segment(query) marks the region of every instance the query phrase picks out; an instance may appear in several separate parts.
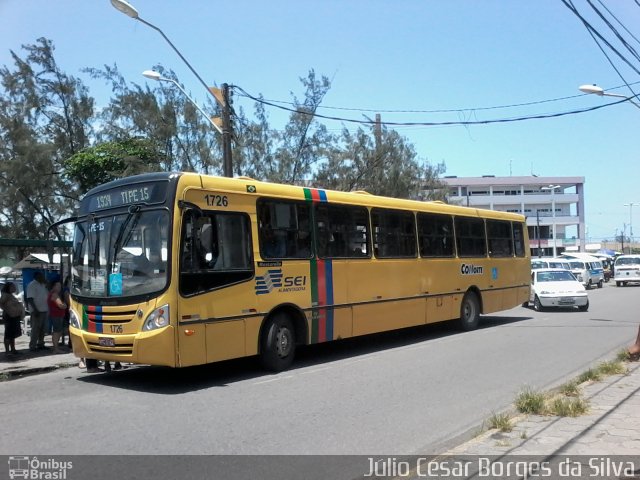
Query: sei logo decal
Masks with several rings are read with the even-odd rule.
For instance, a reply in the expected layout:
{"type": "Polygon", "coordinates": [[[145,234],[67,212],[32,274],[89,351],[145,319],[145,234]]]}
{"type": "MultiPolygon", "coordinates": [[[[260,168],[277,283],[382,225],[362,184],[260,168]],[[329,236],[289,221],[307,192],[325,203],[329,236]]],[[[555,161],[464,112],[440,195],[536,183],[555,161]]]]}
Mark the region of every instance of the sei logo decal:
{"type": "Polygon", "coordinates": [[[284,277],[281,269],[270,269],[265,275],[256,277],[255,291],[257,295],[261,295],[271,293],[275,288],[279,292],[284,292],[301,291],[306,289],[307,277],[303,275],[299,276],[290,276],[284,277]]]}

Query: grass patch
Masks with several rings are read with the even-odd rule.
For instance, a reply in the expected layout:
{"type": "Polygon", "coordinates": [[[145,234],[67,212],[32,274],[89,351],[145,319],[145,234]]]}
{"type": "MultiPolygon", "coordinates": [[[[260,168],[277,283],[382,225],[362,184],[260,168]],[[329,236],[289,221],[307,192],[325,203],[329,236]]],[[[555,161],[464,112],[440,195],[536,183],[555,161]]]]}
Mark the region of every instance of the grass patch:
{"type": "Polygon", "coordinates": [[[563,417],[575,417],[584,414],[588,411],[588,402],[581,398],[577,398],[557,397],[549,404],[549,413],[563,417]]]}
{"type": "Polygon", "coordinates": [[[490,428],[499,430],[502,432],[512,432],[513,428],[509,414],[494,414],[489,418],[489,424],[490,428]]]}
{"type": "Polygon", "coordinates": [[[567,397],[578,397],[580,393],[577,381],[573,380],[563,385],[559,389],[559,393],[567,397]]]}
{"type": "Polygon", "coordinates": [[[539,392],[535,392],[529,388],[527,388],[517,395],[515,403],[517,410],[522,413],[533,414],[543,414],[545,409],[545,402],[546,398],[545,394],[539,392]]]}
{"type": "Polygon", "coordinates": [[[619,362],[629,362],[630,360],[630,355],[627,349],[623,349],[618,352],[616,356],[615,360],[619,362]]]}
{"type": "Polygon", "coordinates": [[[622,362],[618,361],[605,361],[597,366],[597,371],[601,374],[605,376],[614,375],[618,375],[627,373],[627,369],[622,362]]]}
{"type": "Polygon", "coordinates": [[[591,368],[579,375],[576,380],[578,384],[580,384],[589,381],[598,381],[602,378],[602,374],[597,370],[591,368]]]}

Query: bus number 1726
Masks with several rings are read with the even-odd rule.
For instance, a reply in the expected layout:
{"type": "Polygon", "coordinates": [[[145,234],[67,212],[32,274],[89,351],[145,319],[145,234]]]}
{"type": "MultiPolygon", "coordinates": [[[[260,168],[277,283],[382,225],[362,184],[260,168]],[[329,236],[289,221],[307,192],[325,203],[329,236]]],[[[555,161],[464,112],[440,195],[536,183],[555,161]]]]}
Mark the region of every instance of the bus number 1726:
{"type": "Polygon", "coordinates": [[[204,196],[207,206],[224,207],[228,207],[228,197],[219,195],[212,194],[208,194],[204,196]]]}

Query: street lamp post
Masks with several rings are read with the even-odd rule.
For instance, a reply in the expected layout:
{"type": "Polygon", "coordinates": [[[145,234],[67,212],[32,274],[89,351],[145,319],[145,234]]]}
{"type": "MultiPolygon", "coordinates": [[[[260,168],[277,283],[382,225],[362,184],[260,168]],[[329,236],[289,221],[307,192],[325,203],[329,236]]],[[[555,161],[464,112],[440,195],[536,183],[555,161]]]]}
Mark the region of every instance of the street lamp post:
{"type": "Polygon", "coordinates": [[[146,70],[141,74],[147,78],[157,81],[169,82],[176,86],[195,107],[201,114],[207,118],[207,119],[217,131],[221,134],[223,133],[221,127],[217,125],[213,119],[191,98],[178,82],[173,79],[162,77],[160,73],[152,70],[146,70]]]}
{"type": "Polygon", "coordinates": [[[550,191],[552,198],[552,225],[553,247],[553,257],[557,257],[556,233],[556,221],[555,198],[555,190],[562,187],[559,185],[550,185],[546,187],[541,187],[541,191],[550,191]]]}
{"type": "Polygon", "coordinates": [[[601,96],[606,96],[610,97],[623,98],[638,108],[640,108],[640,104],[633,99],[636,97],[630,97],[623,95],[606,92],[603,88],[598,86],[594,84],[595,85],[583,85],[578,88],[584,93],[593,94],[601,96]]]}
{"type": "MultiPolygon", "coordinates": [[[[220,99],[215,94],[214,89],[210,88],[177,48],[169,39],[160,28],[141,18],[137,10],[129,3],[125,0],[111,0],[111,4],[119,11],[128,16],[150,27],[159,33],[178,55],[204,87],[211,94],[222,109],[223,113],[222,117],[223,121],[222,129],[217,128],[223,136],[223,166],[224,176],[229,177],[233,177],[231,141],[232,133],[230,115],[230,102],[228,96],[228,87],[223,89],[223,93],[220,99]]],[[[196,103],[190,99],[192,103],[196,103]]]]}
{"type": "Polygon", "coordinates": [[[633,206],[640,206],[640,203],[637,203],[631,202],[627,204],[624,204],[625,207],[628,206],[630,211],[629,216],[630,214],[630,220],[629,224],[630,228],[630,236],[629,249],[629,253],[632,253],[631,249],[633,244],[633,233],[632,210],[633,206]]]}

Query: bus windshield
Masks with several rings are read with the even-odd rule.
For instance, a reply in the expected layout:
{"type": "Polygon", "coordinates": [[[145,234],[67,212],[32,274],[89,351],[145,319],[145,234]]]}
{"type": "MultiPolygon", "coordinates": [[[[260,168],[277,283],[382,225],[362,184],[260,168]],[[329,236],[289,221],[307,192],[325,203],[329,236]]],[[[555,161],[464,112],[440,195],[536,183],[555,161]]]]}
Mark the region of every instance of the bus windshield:
{"type": "Polygon", "coordinates": [[[89,216],[83,221],[76,222],[73,245],[74,251],[72,267],[72,294],[80,296],[101,298],[112,297],[122,298],[148,294],[164,289],[167,283],[168,273],[168,255],[169,213],[166,209],[146,210],[133,206],[126,212],[103,216],[89,216]]]}

